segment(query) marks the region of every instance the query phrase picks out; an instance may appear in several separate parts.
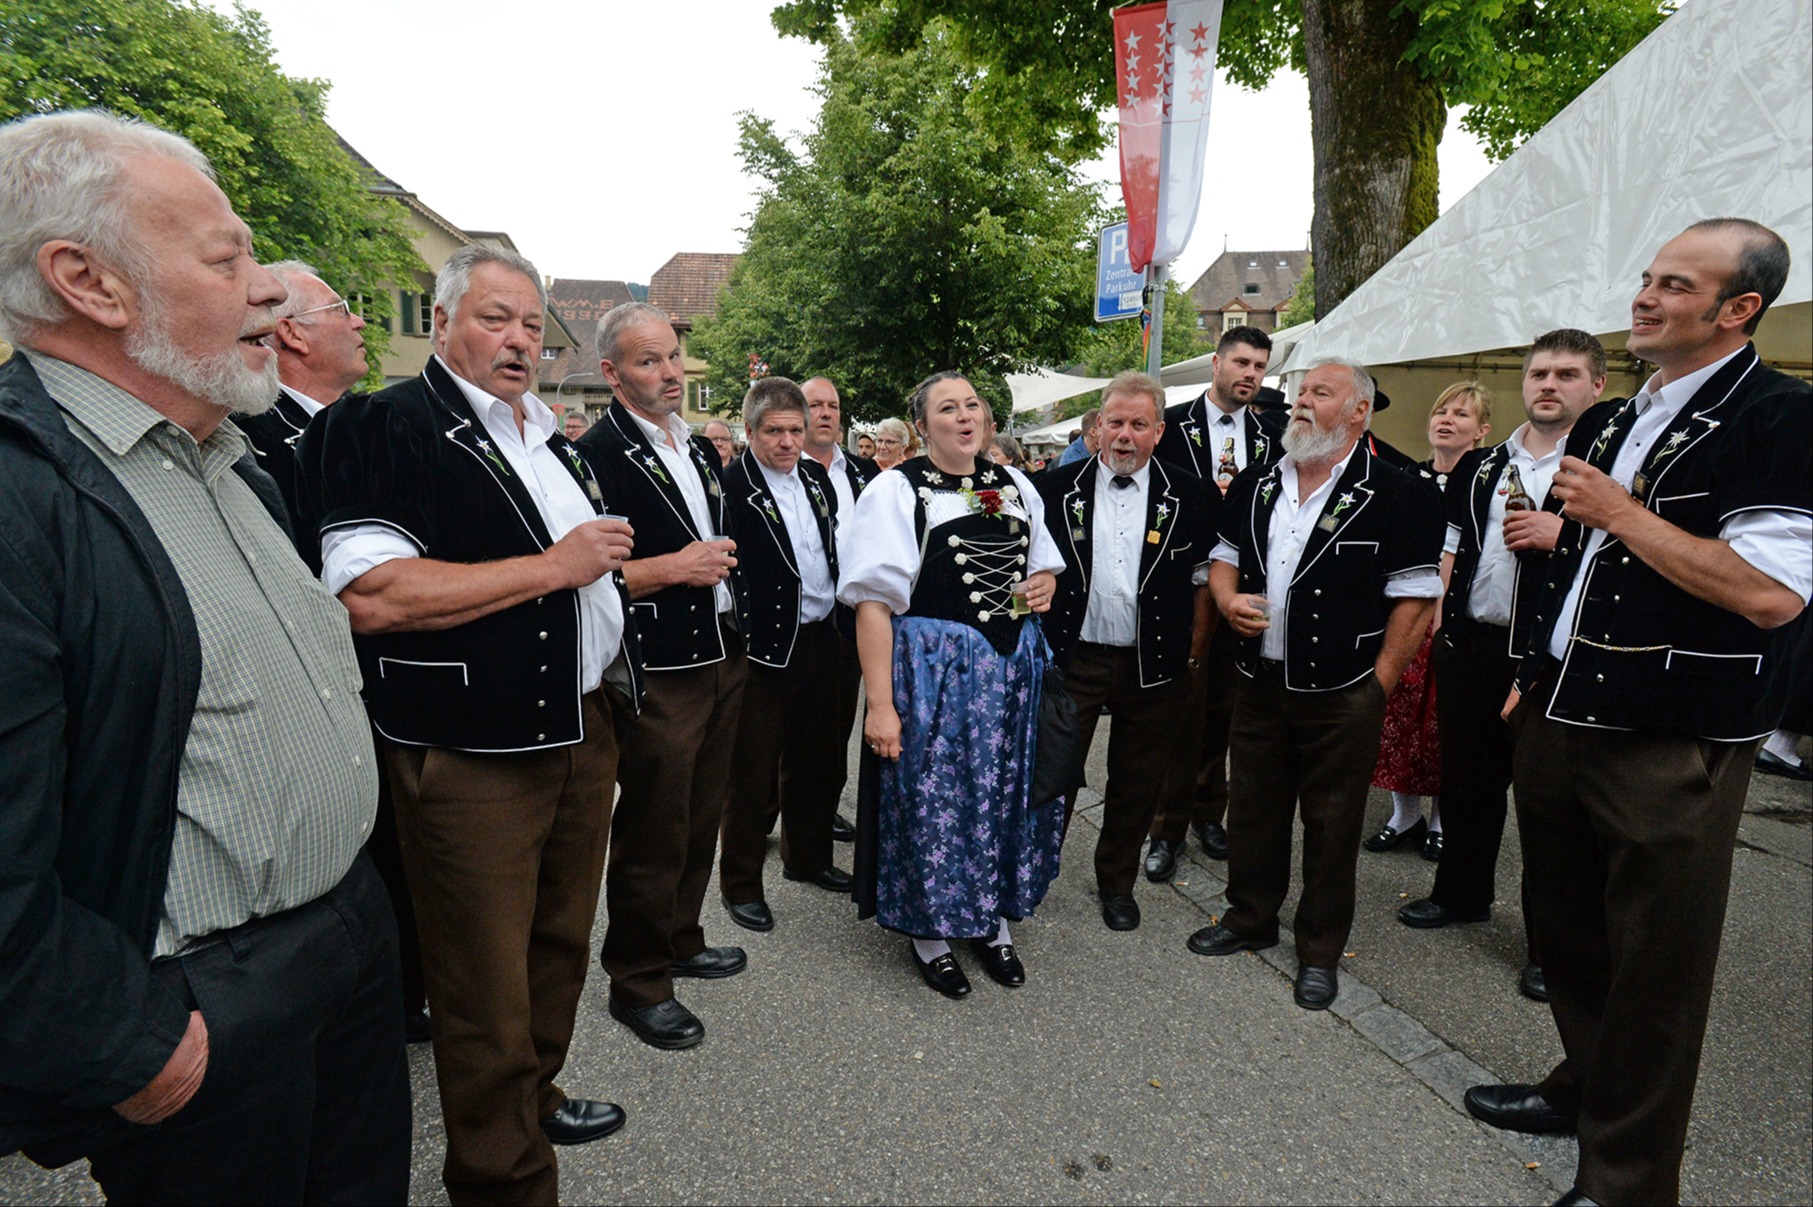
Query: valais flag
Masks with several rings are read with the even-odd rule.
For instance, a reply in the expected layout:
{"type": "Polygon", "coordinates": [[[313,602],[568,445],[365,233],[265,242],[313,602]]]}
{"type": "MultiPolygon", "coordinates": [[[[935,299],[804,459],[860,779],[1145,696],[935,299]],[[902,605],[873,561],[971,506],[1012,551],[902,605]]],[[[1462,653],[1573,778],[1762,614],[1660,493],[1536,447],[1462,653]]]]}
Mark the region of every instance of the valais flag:
{"type": "Polygon", "coordinates": [[[1128,218],[1131,269],[1142,273],[1150,264],[1167,265],[1187,245],[1199,207],[1209,112],[1223,0],[1171,0],[1115,10],[1114,20],[1121,182],[1128,218]]]}

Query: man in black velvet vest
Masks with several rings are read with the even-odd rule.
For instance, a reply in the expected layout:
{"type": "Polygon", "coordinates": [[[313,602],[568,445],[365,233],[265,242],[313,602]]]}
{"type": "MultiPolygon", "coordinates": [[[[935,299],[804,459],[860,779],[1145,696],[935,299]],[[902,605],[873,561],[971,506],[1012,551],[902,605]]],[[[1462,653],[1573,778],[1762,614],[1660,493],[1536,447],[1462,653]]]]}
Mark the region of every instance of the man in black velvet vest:
{"type": "Polygon", "coordinates": [[[1564,520],[1533,608],[1532,629],[1507,711],[1516,740],[1513,773],[1532,930],[1566,1059],[1538,1085],[1476,1086],[1465,1097],[1470,1112],[1495,1126],[1527,1131],[1578,1130],[1580,1158],[1573,1196],[1604,1203],[1678,1202],[1679,1176],[1724,919],[1734,846],[1756,748],[1781,715],[1779,663],[1788,629],[1813,594],[1812,387],[1763,366],[1748,338],[1787,278],[1790,250],[1775,232],[1743,219],[1698,222],[1657,252],[1634,299],[1628,349],[1657,369],[1632,399],[1599,404],[1575,424],[1551,486],[1564,520]]]}

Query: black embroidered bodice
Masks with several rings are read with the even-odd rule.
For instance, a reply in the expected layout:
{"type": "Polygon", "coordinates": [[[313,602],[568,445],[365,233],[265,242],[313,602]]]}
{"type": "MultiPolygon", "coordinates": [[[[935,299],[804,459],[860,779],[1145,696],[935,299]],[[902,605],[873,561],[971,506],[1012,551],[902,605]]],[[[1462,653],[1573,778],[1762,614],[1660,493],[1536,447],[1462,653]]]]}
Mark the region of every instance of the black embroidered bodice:
{"type": "Polygon", "coordinates": [[[943,474],[922,456],[897,467],[907,474],[917,496],[915,529],[921,536],[921,564],[906,615],[954,621],[979,629],[998,653],[1008,655],[1015,649],[1024,617],[1013,614],[1011,586],[1026,577],[1031,530],[1028,520],[1005,510],[989,515],[989,491],[1001,495],[999,502],[1024,511],[1029,505],[1006,470],[985,462],[971,475],[943,474]],[[960,496],[969,491],[967,512],[928,528],[927,504],[938,494],[960,496]]]}

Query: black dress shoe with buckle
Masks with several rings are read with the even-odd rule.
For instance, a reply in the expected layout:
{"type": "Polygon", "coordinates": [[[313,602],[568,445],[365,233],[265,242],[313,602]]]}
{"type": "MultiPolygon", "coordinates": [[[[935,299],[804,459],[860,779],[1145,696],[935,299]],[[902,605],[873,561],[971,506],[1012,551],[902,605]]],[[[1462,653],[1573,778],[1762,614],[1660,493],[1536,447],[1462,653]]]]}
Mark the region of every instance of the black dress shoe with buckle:
{"type": "Polygon", "coordinates": [[[1155,883],[1160,883],[1170,880],[1175,873],[1178,860],[1178,845],[1161,838],[1153,838],[1150,842],[1144,862],[1144,872],[1148,880],[1155,883]]]}
{"type": "Polygon", "coordinates": [[[733,903],[726,900],[725,907],[732,921],[737,925],[746,929],[759,932],[771,931],[774,926],[774,919],[770,908],[764,900],[744,903],[733,903]]]}
{"type": "Polygon", "coordinates": [[[1191,827],[1207,856],[1217,860],[1226,860],[1228,851],[1228,834],[1222,823],[1208,822],[1194,823],[1191,827]]]}
{"type": "Polygon", "coordinates": [[[673,977],[686,977],[700,979],[717,979],[732,976],[744,971],[747,966],[746,952],[740,947],[729,946],[725,947],[708,947],[690,959],[672,963],[670,971],[673,977]]]}
{"type": "Polygon", "coordinates": [[[971,949],[991,979],[1006,987],[1019,987],[1025,984],[1025,970],[1011,943],[992,945],[981,939],[971,940],[971,949]]]}
{"type": "Polygon", "coordinates": [[[813,871],[802,871],[783,866],[782,872],[785,879],[793,882],[809,883],[833,892],[846,893],[851,891],[853,883],[851,875],[833,866],[813,871]]]}
{"type": "Polygon", "coordinates": [[[1293,996],[1296,1004],[1305,1010],[1325,1010],[1333,1003],[1338,995],[1338,976],[1335,968],[1300,967],[1295,979],[1293,996]]]}
{"type": "Polygon", "coordinates": [[[1217,923],[1200,929],[1189,937],[1187,945],[1191,951],[1204,956],[1223,956],[1246,950],[1257,951],[1275,947],[1278,940],[1253,940],[1242,937],[1223,925],[1217,923]]]}
{"type": "Polygon", "coordinates": [[[1526,965],[1519,975],[1519,991],[1528,998],[1535,1001],[1547,1003],[1550,999],[1543,970],[1539,964],[1533,962],[1526,965]]]}
{"type": "Polygon", "coordinates": [[[428,1042],[432,1037],[431,1015],[425,1006],[418,1010],[406,1011],[404,1018],[404,1031],[406,1043],[413,1044],[428,1042]]]}
{"type": "Polygon", "coordinates": [[[1104,922],[1109,929],[1117,931],[1130,931],[1138,928],[1140,921],[1140,910],[1136,901],[1129,895],[1104,895],[1101,899],[1101,911],[1104,922]]]}
{"type": "Polygon", "coordinates": [[[1421,856],[1426,861],[1439,863],[1443,849],[1443,832],[1429,830],[1424,839],[1421,849],[1421,856]]]}
{"type": "Polygon", "coordinates": [[[909,947],[909,952],[926,983],[937,992],[953,1000],[959,1000],[971,993],[971,986],[967,978],[950,953],[939,956],[928,963],[919,959],[917,951],[909,947]]]}
{"type": "Polygon", "coordinates": [[[856,837],[856,826],[842,814],[834,814],[832,825],[832,836],[835,842],[854,842],[856,837]]]}
{"type": "Polygon", "coordinates": [[[1420,817],[1412,826],[1401,832],[1387,824],[1376,834],[1364,841],[1362,845],[1366,850],[1376,853],[1388,852],[1413,843],[1421,842],[1427,834],[1426,820],[1420,817]]]}
{"type": "Polygon", "coordinates": [[[608,1136],[622,1127],[625,1121],[624,1111],[615,1104],[601,1101],[569,1098],[554,1114],[541,1120],[541,1127],[551,1143],[558,1145],[579,1145],[608,1136]]]}
{"type": "Polygon", "coordinates": [[[1755,764],[1756,770],[1764,773],[1802,781],[1813,780],[1813,770],[1808,767],[1806,763],[1797,761],[1791,762],[1765,749],[1758,752],[1755,764]]]}
{"type": "Polygon", "coordinates": [[[1526,1084],[1506,1084],[1502,1085],[1480,1085],[1469,1088],[1464,1095],[1465,1108],[1474,1118],[1500,1129],[1532,1134],[1573,1133],[1576,1127],[1575,1120],[1557,1110],[1538,1093],[1535,1086],[1526,1084]]]}
{"type": "Polygon", "coordinates": [[[1404,925],[1421,929],[1431,929],[1443,927],[1455,923],[1479,923],[1490,921],[1490,909],[1471,911],[1451,909],[1434,902],[1430,897],[1407,903],[1397,911],[1398,918],[1404,925]]]}
{"type": "Polygon", "coordinates": [[[673,998],[645,1007],[629,1007],[613,997],[609,1001],[609,1011],[612,1017],[629,1028],[647,1045],[666,1050],[679,1050],[697,1045],[704,1037],[704,1026],[690,1011],[673,998]]]}

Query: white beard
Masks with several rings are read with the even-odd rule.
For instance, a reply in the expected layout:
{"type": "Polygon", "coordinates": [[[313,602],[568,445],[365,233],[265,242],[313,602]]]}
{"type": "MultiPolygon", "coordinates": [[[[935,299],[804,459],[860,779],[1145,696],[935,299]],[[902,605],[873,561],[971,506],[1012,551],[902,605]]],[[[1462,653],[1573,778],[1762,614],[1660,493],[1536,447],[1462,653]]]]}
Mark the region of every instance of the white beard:
{"type": "Polygon", "coordinates": [[[1348,433],[1344,425],[1327,430],[1318,427],[1311,421],[1302,429],[1297,428],[1294,420],[1288,424],[1282,439],[1284,450],[1300,463],[1314,464],[1331,462],[1338,456],[1347,442],[1348,433]]]}
{"type": "Polygon", "coordinates": [[[124,351],[143,371],[168,381],[200,400],[250,417],[268,411],[274,404],[279,388],[278,364],[274,354],[263,371],[248,367],[236,346],[200,360],[178,348],[172,338],[163,308],[149,295],[145,296],[141,328],[127,339],[124,351]]]}

